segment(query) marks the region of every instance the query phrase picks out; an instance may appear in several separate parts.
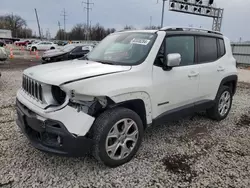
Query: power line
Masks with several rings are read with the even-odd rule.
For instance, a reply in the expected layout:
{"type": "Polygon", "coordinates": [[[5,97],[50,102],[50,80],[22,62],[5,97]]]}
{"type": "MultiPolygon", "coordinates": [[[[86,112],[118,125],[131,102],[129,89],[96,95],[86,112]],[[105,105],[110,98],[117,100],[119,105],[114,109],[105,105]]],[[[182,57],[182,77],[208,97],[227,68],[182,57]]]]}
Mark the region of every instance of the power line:
{"type": "Polygon", "coordinates": [[[67,16],[65,8],[64,8],[62,12],[64,14],[60,15],[63,16],[64,22],[64,39],[66,39],[66,16],[67,16]]]}
{"type": "Polygon", "coordinates": [[[90,24],[89,19],[90,15],[89,17],[89,10],[92,10],[92,8],[90,8],[90,5],[94,5],[94,3],[91,3],[90,0],[87,0],[87,2],[82,2],[82,4],[86,4],[86,7],[83,8],[87,10],[87,40],[89,40],[89,30],[90,28],[89,29],[90,24]]]}

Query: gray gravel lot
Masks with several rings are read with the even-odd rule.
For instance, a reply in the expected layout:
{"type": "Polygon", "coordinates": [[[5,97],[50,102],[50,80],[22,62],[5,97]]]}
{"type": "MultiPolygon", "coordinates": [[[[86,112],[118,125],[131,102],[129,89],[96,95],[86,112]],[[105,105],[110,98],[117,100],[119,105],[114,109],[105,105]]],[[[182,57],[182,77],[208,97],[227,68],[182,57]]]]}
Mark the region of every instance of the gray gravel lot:
{"type": "Polygon", "coordinates": [[[142,146],[135,158],[129,163],[114,169],[110,169],[96,162],[92,157],[78,158],[69,158],[50,155],[36,150],[29,143],[26,138],[18,130],[14,121],[15,115],[14,105],[16,92],[21,83],[21,70],[4,70],[0,79],[0,187],[99,187],[189,187],[250,187],[250,118],[249,114],[250,108],[250,87],[241,83],[234,99],[232,110],[228,118],[220,123],[209,120],[202,114],[176,122],[173,122],[166,125],[152,127],[147,130],[142,146]]]}

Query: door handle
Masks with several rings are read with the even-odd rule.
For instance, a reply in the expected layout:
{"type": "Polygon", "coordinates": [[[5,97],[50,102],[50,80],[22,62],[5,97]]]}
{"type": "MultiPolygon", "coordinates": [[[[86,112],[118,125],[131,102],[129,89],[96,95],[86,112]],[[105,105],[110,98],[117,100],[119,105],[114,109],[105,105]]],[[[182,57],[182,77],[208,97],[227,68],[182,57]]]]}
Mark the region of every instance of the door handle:
{"type": "Polygon", "coordinates": [[[225,68],[221,66],[220,65],[217,69],[218,72],[226,70],[225,69],[225,68]]]}
{"type": "Polygon", "coordinates": [[[191,71],[189,75],[187,76],[190,77],[197,77],[199,74],[199,72],[197,72],[191,71]]]}

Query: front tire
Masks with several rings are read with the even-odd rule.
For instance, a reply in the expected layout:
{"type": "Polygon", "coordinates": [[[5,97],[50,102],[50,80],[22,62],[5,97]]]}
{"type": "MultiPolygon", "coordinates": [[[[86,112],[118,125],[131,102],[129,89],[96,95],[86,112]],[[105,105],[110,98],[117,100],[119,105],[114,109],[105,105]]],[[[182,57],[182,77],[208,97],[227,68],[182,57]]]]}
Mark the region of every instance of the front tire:
{"type": "Polygon", "coordinates": [[[228,116],[229,113],[231,108],[233,95],[232,92],[231,88],[227,86],[222,86],[219,90],[215,100],[215,105],[211,108],[207,110],[207,114],[209,118],[214,119],[212,120],[220,121],[224,119],[228,116]]]}
{"type": "Polygon", "coordinates": [[[94,144],[92,152],[93,156],[99,161],[110,167],[116,167],[128,162],[132,159],[138,150],[141,144],[144,131],[143,124],[138,114],[131,110],[126,108],[120,108],[120,107],[105,111],[95,121],[91,130],[91,134],[94,141],[94,144]]]}

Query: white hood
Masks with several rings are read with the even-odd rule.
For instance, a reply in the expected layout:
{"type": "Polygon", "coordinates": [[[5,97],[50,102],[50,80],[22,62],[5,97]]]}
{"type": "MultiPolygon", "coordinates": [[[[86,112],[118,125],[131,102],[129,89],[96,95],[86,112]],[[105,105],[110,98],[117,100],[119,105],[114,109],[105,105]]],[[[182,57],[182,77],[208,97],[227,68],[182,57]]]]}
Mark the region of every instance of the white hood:
{"type": "Polygon", "coordinates": [[[82,79],[96,76],[101,75],[113,73],[127,71],[131,69],[131,66],[109,65],[91,61],[81,60],[73,60],[71,61],[65,61],[61,62],[42,65],[35,66],[27,69],[24,72],[24,74],[33,79],[41,82],[53,85],[59,85],[64,84],[68,82],[75,81],[82,79]]]}

